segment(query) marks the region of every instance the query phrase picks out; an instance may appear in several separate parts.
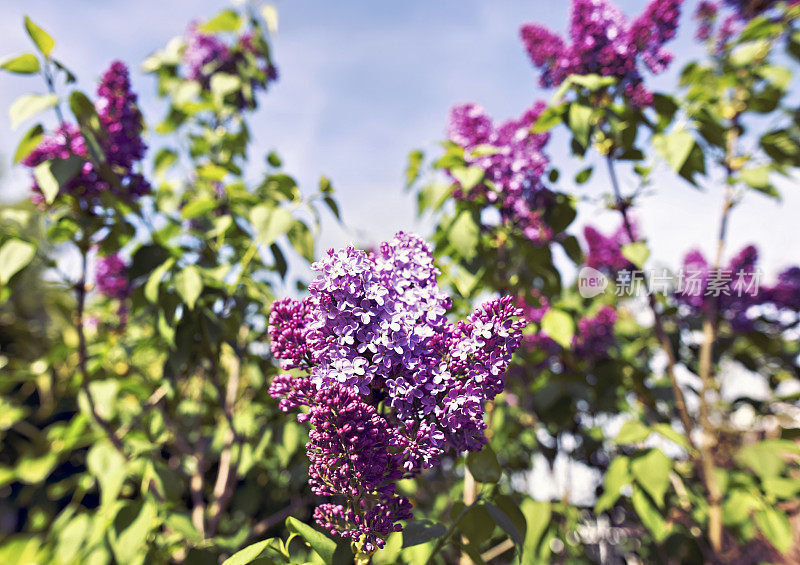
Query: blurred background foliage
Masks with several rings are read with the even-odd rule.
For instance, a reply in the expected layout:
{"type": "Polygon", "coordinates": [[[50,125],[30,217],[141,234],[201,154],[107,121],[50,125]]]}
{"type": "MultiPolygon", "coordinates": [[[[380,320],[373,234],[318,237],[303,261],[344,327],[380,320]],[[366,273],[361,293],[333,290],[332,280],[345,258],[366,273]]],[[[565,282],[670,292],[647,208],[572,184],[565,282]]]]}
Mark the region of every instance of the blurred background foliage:
{"type": "MultiPolygon", "coordinates": [[[[372,563],[707,562],[795,562],[800,559],[800,447],[797,382],[799,292],[779,301],[776,289],[741,326],[741,306],[717,300],[694,306],[671,294],[633,291],[647,283],[619,279],[619,272],[654,265],[634,214],[654,175],[672,175],[676,190],[708,189],[720,193],[720,254],[709,265],[728,265],[724,224],[747,190],[777,199],[776,174],[795,179],[800,161],[800,110],[793,73],[800,55],[797,4],[777,2],[751,17],[722,43],[707,38],[708,54],[683,64],[679,84],[644,108],[631,103],[622,77],[596,72],[568,76],[525,127],[531,139],[562,129],[570,147],[546,150],[586,160],[574,184],[608,173],[608,193],[601,205],[619,212],[621,231],[613,237],[574,233],[576,199],[556,167],[546,162],[536,227],[547,236],[535,237],[504,206],[491,160],[503,144],[466,147],[449,138],[435,154],[410,153],[406,187],[417,195],[420,215],[434,219],[433,245],[457,314],[467,314],[478,299],[494,293],[515,295],[529,318],[528,338],[507,378],[507,390],[489,410],[488,448],[399,485],[413,503],[416,517],[372,556],[372,563]],[[531,496],[531,482],[568,461],[589,473],[590,497],[581,499],[567,487],[552,496],[531,496]],[[572,273],[598,253],[593,243],[616,250],[615,260],[593,264],[609,278],[611,293],[582,297],[572,273]],[[724,395],[724,383],[748,371],[763,377],[769,391],[762,396],[724,395]]],[[[316,499],[307,487],[306,430],[266,395],[266,386],[275,374],[265,330],[271,301],[288,287],[302,291],[324,213],[340,219],[331,180],[322,177],[317,187],[299,187],[276,153],[252,156],[248,118],[279,73],[268,43],[278,24],[275,7],[250,1],[198,22],[143,62],[167,108],[163,118],[143,117],[149,148],[140,169],[111,159],[102,103],[80,91],[48,32],[26,19],[34,51],[4,60],[4,71],[43,76],[49,94],[25,95],[12,105],[12,121],[28,125],[13,161],[24,162],[57,124],[73,123],[90,149],[32,166],[40,198],[0,208],[0,561],[6,563],[220,563],[353,562],[348,548],[308,525],[316,499]],[[125,292],[104,294],[95,273],[104,259],[119,254],[124,264],[125,292]],[[86,164],[114,189],[89,201],[70,188],[86,164]],[[128,199],[135,174],[144,174],[152,190],[128,199]]]]}

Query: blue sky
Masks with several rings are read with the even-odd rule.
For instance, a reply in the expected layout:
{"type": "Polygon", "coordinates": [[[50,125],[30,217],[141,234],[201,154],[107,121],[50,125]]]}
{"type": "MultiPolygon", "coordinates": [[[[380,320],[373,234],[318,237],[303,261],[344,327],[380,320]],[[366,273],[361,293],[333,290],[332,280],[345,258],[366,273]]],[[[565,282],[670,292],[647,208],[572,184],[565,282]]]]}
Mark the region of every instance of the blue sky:
{"type": "MultiPolygon", "coordinates": [[[[434,143],[442,138],[447,111],[454,102],[477,101],[499,120],[519,114],[535,99],[550,96],[536,87],[536,78],[518,39],[517,30],[523,22],[540,21],[562,31],[566,28],[568,3],[539,0],[482,2],[478,0],[408,1],[400,3],[336,0],[286,0],[278,3],[281,27],[274,43],[281,79],[265,98],[252,124],[256,144],[253,157],[275,148],[284,158],[285,168],[311,190],[322,173],[333,179],[345,218],[354,231],[341,231],[330,221],[324,229],[322,246],[339,245],[348,240],[373,241],[389,237],[399,228],[430,232],[430,223],[415,220],[413,199],[402,192],[402,176],[408,151],[419,146],[435,151],[434,143]]],[[[57,56],[75,70],[88,91],[111,58],[120,58],[135,68],[150,53],[184,30],[189,19],[208,17],[227,4],[218,0],[140,0],[136,2],[75,0],[12,0],[0,4],[0,57],[29,49],[20,21],[25,12],[57,38],[57,56]]],[[[689,247],[712,249],[722,195],[720,184],[698,192],[661,168],[652,194],[645,199],[638,216],[656,258],[675,267],[689,247]]],[[[800,208],[797,182],[778,185],[785,197],[783,208],[758,195],[749,195],[734,213],[730,228],[730,252],[749,242],[761,243],[762,264],[769,272],[800,260],[800,237],[792,224],[800,208]]],[[[579,226],[588,221],[609,228],[616,226],[616,217],[589,201],[609,187],[599,167],[588,186],[571,187],[569,174],[563,174],[559,188],[588,199],[580,207],[579,226]]],[[[686,9],[682,34],[673,45],[678,65],[650,84],[668,89],[682,60],[693,55],[691,13],[686,9]]],[[[42,87],[36,79],[0,75],[0,106],[7,108],[16,96],[42,87]]],[[[146,115],[152,122],[161,117],[161,107],[153,98],[154,80],[138,73],[133,78],[146,115]]],[[[0,182],[0,198],[8,199],[26,194],[27,173],[3,168],[7,173],[0,182]]],[[[567,156],[564,138],[555,137],[549,150],[552,161],[566,173],[584,166],[567,156]]],[[[0,150],[5,164],[23,130],[11,133],[6,111],[0,112],[0,150]]],[[[637,15],[646,2],[620,1],[625,13],[637,15]]]]}

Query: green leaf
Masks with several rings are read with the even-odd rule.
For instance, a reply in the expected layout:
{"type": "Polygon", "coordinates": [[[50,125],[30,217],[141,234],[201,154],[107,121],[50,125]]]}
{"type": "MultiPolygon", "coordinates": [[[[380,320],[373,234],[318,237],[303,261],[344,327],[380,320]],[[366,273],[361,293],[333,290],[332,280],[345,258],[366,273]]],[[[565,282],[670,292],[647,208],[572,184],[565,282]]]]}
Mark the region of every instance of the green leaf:
{"type": "Polygon", "coordinates": [[[198,269],[193,265],[187,265],[175,278],[175,286],[177,291],[190,310],[193,310],[197,300],[202,292],[203,286],[202,278],[198,269]]]}
{"type": "Polygon", "coordinates": [[[569,106],[569,126],[575,139],[584,147],[588,145],[591,126],[591,120],[593,112],[591,108],[575,102],[569,106]]]}
{"type": "Polygon", "coordinates": [[[275,550],[271,547],[274,541],[273,537],[265,540],[252,544],[239,551],[224,561],[222,565],[246,565],[252,563],[262,557],[271,555],[275,550]]]}
{"type": "Polygon", "coordinates": [[[239,30],[243,23],[241,17],[233,10],[229,9],[221,12],[206,23],[199,27],[199,31],[210,34],[221,32],[234,32],[239,30]]]}
{"type": "Polygon", "coordinates": [[[4,243],[0,249],[0,284],[5,285],[9,282],[12,277],[29,263],[35,255],[36,248],[33,244],[17,239],[10,239],[4,243]]]}
{"type": "Polygon", "coordinates": [[[404,548],[416,546],[437,539],[446,533],[447,529],[443,524],[433,522],[425,520],[415,520],[407,524],[403,530],[403,540],[402,547],[404,548]]]}
{"type": "Polygon", "coordinates": [[[300,535],[319,556],[323,559],[326,564],[335,565],[352,563],[352,554],[349,548],[349,544],[339,543],[320,531],[300,521],[293,517],[289,517],[286,521],[287,529],[300,535]]]}
{"type": "Polygon", "coordinates": [[[739,489],[734,489],[728,495],[723,504],[723,522],[727,525],[737,525],[752,521],[751,515],[753,510],[761,506],[763,502],[761,498],[754,495],[753,493],[739,489]]]}
{"type": "Polygon", "coordinates": [[[519,548],[522,548],[524,543],[524,538],[522,533],[518,527],[510,517],[499,507],[487,502],[484,506],[494,521],[509,537],[519,548]]]}
{"type": "Polygon", "coordinates": [[[793,534],[791,525],[785,514],[771,506],[766,506],[755,513],[755,522],[758,528],[775,547],[781,553],[785,554],[792,546],[793,534]]]}
{"type": "Polygon", "coordinates": [[[32,151],[38,147],[44,135],[44,131],[41,124],[36,124],[25,134],[19,143],[14,156],[14,164],[17,164],[21,162],[30,155],[32,151]]]}
{"type": "Polygon", "coordinates": [[[421,165],[424,159],[424,155],[422,151],[418,150],[414,150],[408,154],[408,162],[405,173],[406,181],[405,187],[408,188],[413,185],[416,180],[418,179],[421,165]]]}
{"type": "Polygon", "coordinates": [[[210,89],[217,103],[221,105],[225,96],[229,94],[240,90],[242,85],[241,80],[238,76],[225,73],[214,73],[210,80],[210,89]]]}
{"type": "Polygon", "coordinates": [[[691,133],[683,129],[679,129],[667,135],[659,134],[654,135],[652,139],[653,146],[656,150],[668,163],[675,172],[679,173],[690,154],[695,144],[694,138],[691,133]]]}
{"type": "Polygon", "coordinates": [[[278,154],[274,151],[270,151],[266,158],[268,164],[273,167],[278,168],[282,166],[282,162],[278,154]]]}
{"type": "Polygon", "coordinates": [[[262,204],[253,208],[249,214],[249,218],[257,233],[259,242],[268,245],[272,244],[277,238],[287,232],[294,223],[294,219],[289,211],[283,208],[266,204],[262,204]]]}
{"type": "Polygon", "coordinates": [[[468,192],[483,180],[485,172],[481,167],[455,167],[450,170],[452,175],[459,183],[462,189],[466,192],[468,192]]]}
{"type": "Polygon", "coordinates": [[[144,294],[147,300],[152,303],[156,303],[158,299],[158,292],[161,281],[168,270],[175,264],[175,258],[169,258],[152,272],[145,285],[144,294]]]}
{"type": "Polygon", "coordinates": [[[749,169],[743,169],[741,172],[741,180],[750,187],[756,190],[774,198],[780,198],[779,192],[769,183],[769,174],[772,168],[767,165],[763,165],[749,169]]]}
{"type": "Polygon", "coordinates": [[[735,456],[736,461],[740,464],[750,468],[754,472],[763,480],[769,477],[774,477],[780,475],[786,467],[786,463],[783,453],[800,453],[800,448],[788,440],[765,440],[757,443],[743,446],[735,456]]]}
{"type": "Polygon", "coordinates": [[[102,440],[92,446],[87,455],[86,463],[89,471],[98,481],[100,485],[101,503],[104,506],[116,501],[126,478],[126,460],[114,447],[108,440],[102,440]]]}
{"type": "Polygon", "coordinates": [[[631,464],[631,471],[636,480],[650,495],[659,507],[662,507],[664,503],[664,497],[670,484],[669,475],[672,468],[672,461],[667,457],[658,449],[652,449],[646,454],[635,458],[631,464]]]}
{"type": "Polygon", "coordinates": [[[671,425],[664,423],[657,423],[652,426],[653,430],[682,448],[688,450],[690,446],[685,436],[676,430],[671,425]]]}
{"type": "Polygon", "coordinates": [[[581,86],[589,90],[594,91],[610,86],[616,83],[616,78],[611,76],[603,76],[596,74],[589,74],[587,75],[571,75],[566,79],[574,84],[581,86]]]}
{"type": "Polygon", "coordinates": [[[478,547],[490,537],[495,528],[495,524],[491,516],[483,503],[478,503],[471,506],[462,514],[461,511],[465,506],[462,502],[453,506],[451,513],[455,517],[460,516],[458,523],[458,528],[461,532],[468,539],[470,547],[478,547]]]}
{"type": "Polygon", "coordinates": [[[69,97],[69,107],[76,119],[80,124],[92,126],[92,128],[99,129],[100,125],[95,106],[85,93],[76,90],[71,93],[69,97]]]}
{"type": "Polygon", "coordinates": [[[624,245],[621,249],[622,255],[637,267],[642,269],[649,256],[649,250],[644,242],[638,241],[624,245]]]}
{"type": "Polygon", "coordinates": [[[547,107],[539,116],[531,129],[531,133],[545,133],[557,125],[562,122],[563,107],[560,104],[559,106],[547,107]]]}
{"type": "Polygon", "coordinates": [[[618,434],[614,440],[616,444],[629,444],[638,443],[645,440],[650,435],[651,431],[648,427],[638,420],[627,420],[622,426],[618,434]]]}
{"type": "Polygon", "coordinates": [[[738,66],[744,66],[751,65],[757,61],[764,58],[769,51],[770,42],[763,39],[743,44],[735,48],[730,57],[731,64],[738,66]]]}
{"type": "Polygon", "coordinates": [[[64,186],[75,177],[80,170],[84,162],[80,157],[73,155],[65,159],[59,159],[43,162],[34,168],[34,177],[45,198],[46,204],[52,204],[59,192],[60,188],[64,186]]]}
{"type": "Polygon", "coordinates": [[[329,196],[325,196],[323,199],[324,202],[336,219],[341,223],[341,218],[340,211],[338,205],[334,199],[329,196]]]}
{"type": "Polygon", "coordinates": [[[123,509],[116,517],[114,523],[114,534],[110,535],[112,548],[118,563],[132,563],[141,560],[149,534],[155,526],[158,512],[156,506],[151,502],[147,501],[139,505],[135,503],[123,509]]]}
{"type": "Polygon", "coordinates": [[[228,170],[218,165],[211,163],[206,163],[197,169],[197,173],[200,177],[208,179],[212,181],[219,182],[223,180],[228,173],[228,170]]]}
{"type": "Polygon", "coordinates": [[[327,176],[321,175],[319,182],[319,189],[321,193],[330,193],[334,191],[331,181],[327,176]]]}
{"type": "Polygon", "coordinates": [[[781,499],[788,499],[793,497],[800,492],[800,480],[792,478],[776,477],[769,477],[763,480],[764,491],[781,499]]]}
{"type": "Polygon", "coordinates": [[[594,512],[599,514],[611,508],[620,496],[622,488],[630,482],[629,458],[620,454],[612,460],[605,474],[603,484],[604,484],[603,493],[598,499],[595,507],[594,512]]]}
{"type": "Polygon", "coordinates": [[[666,539],[670,532],[670,528],[659,512],[653,505],[645,493],[640,489],[634,486],[631,498],[632,505],[642,522],[652,534],[655,540],[660,543],[666,539]]]}
{"type": "Polygon", "coordinates": [[[468,261],[476,255],[476,250],[479,240],[479,229],[472,217],[471,213],[465,210],[460,213],[451,226],[449,232],[449,240],[457,252],[468,261]]]}
{"type": "MultiPolygon", "coordinates": [[[[8,430],[16,423],[24,418],[28,414],[28,409],[23,407],[15,406],[11,401],[4,398],[0,398],[0,430],[8,430]]],[[[2,268],[2,264],[0,262],[0,268],[2,268]]]]}
{"type": "Polygon", "coordinates": [[[45,480],[53,470],[58,461],[57,454],[53,452],[37,457],[23,457],[18,462],[15,470],[17,478],[22,482],[29,484],[38,484],[45,480]]]}
{"type": "Polygon", "coordinates": [[[314,240],[313,234],[304,222],[297,220],[288,231],[288,238],[290,243],[301,256],[309,262],[313,262],[315,257],[314,240]]]}
{"type": "Polygon", "coordinates": [[[418,210],[421,213],[428,209],[435,211],[439,209],[446,202],[452,191],[453,185],[447,183],[439,182],[426,185],[418,192],[418,210]]]}
{"type": "Polygon", "coordinates": [[[543,316],[541,322],[541,328],[548,336],[565,349],[571,346],[575,329],[572,317],[566,312],[551,307],[543,316]]]}
{"type": "Polygon", "coordinates": [[[588,181],[591,176],[594,168],[590,166],[583,169],[576,174],[575,179],[576,184],[583,184],[588,181]]]}
{"type": "Polygon", "coordinates": [[[265,4],[261,9],[261,14],[264,19],[267,26],[268,31],[273,35],[277,33],[278,29],[279,20],[278,11],[274,5],[270,4],[265,4]]]}
{"type": "Polygon", "coordinates": [[[206,215],[217,207],[217,199],[210,197],[202,197],[191,201],[184,206],[181,210],[181,214],[184,219],[191,219],[206,215]]]}
{"type": "Polygon", "coordinates": [[[542,502],[527,498],[520,504],[520,509],[525,517],[527,527],[522,551],[520,559],[520,563],[534,563],[539,562],[539,545],[544,534],[550,523],[552,512],[551,502],[542,502]]]}
{"type": "Polygon", "coordinates": [[[29,36],[40,51],[47,57],[48,57],[55,45],[55,41],[49,34],[36,24],[27,16],[25,16],[24,21],[25,28],[29,36]]]}
{"type": "Polygon", "coordinates": [[[38,59],[32,54],[27,53],[18,56],[9,58],[0,63],[0,68],[13,73],[22,74],[34,74],[39,72],[40,66],[38,59]]]}
{"type": "Polygon", "coordinates": [[[467,465],[474,478],[479,482],[484,483],[495,483],[499,481],[502,475],[502,469],[497,459],[496,455],[489,445],[485,445],[480,451],[474,452],[470,452],[467,458],[467,465]]]}
{"type": "Polygon", "coordinates": [[[9,113],[12,129],[16,129],[22,122],[44,110],[58,105],[58,97],[53,94],[28,94],[20,97],[15,100],[10,107],[9,113]]]}

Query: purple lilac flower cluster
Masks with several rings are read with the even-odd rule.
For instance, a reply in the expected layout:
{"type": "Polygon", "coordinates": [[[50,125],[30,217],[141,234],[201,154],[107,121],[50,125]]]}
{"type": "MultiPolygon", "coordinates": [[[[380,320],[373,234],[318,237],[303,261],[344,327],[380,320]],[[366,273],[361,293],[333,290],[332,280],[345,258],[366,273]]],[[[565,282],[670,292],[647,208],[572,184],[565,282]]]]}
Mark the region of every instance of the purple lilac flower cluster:
{"type": "MultiPolygon", "coordinates": [[[[781,0],[725,0],[721,3],[708,0],[703,0],[697,6],[694,17],[697,22],[696,38],[702,41],[712,41],[717,54],[722,53],[729,45],[730,40],[742,30],[747,22],[754,18],[767,12],[781,4],[781,0]],[[730,8],[726,16],[722,19],[719,27],[715,28],[717,20],[723,15],[722,11],[724,7],[730,8]]],[[[798,5],[800,0],[789,0],[786,4],[790,6],[798,5]]]]}
{"type": "Polygon", "coordinates": [[[534,65],[541,70],[540,83],[544,88],[559,85],[570,75],[598,74],[618,78],[624,93],[636,106],[643,107],[652,104],[652,94],[644,85],[639,64],[640,60],[648,70],[655,74],[663,72],[672,60],[672,54],[662,46],[676,36],[682,0],[652,0],[641,15],[630,22],[615,5],[607,0],[572,0],[569,33],[570,43],[548,29],[538,24],[527,24],[521,28],[521,38],[534,65]]]}
{"type": "Polygon", "coordinates": [[[537,243],[545,243],[552,237],[552,231],[543,220],[544,211],[553,201],[553,193],[543,186],[541,179],[549,162],[543,151],[550,135],[532,133],[530,129],[546,106],[545,102],[537,102],[519,118],[508,120],[496,127],[481,105],[465,104],[455,106],[450,112],[447,131],[448,138],[465,150],[465,160],[467,164],[484,170],[484,181],[466,192],[459,189],[453,194],[457,198],[482,201],[499,208],[502,220],[510,223],[521,231],[526,238],[537,243]],[[473,156],[473,150],[479,147],[484,150],[473,156]]]}
{"type": "Polygon", "coordinates": [[[382,546],[385,536],[400,529],[398,521],[410,518],[410,503],[396,492],[396,482],[438,464],[439,457],[447,451],[479,450],[485,442],[484,404],[503,390],[503,374],[521,341],[524,323],[509,297],[489,301],[456,325],[446,319],[451,299],[438,288],[430,247],[418,236],[401,232],[369,253],[351,248],[329,251],[327,256],[312,266],[318,274],[309,287],[309,296],[301,301],[285,299],[273,303],[269,331],[273,352],[285,368],[304,369],[308,376],[282,375],[274,379],[269,391],[283,411],[307,405],[309,411],[297,417],[312,424],[307,450],[310,461],[309,482],[316,495],[343,497],[344,503],[322,504],[315,513],[316,522],[335,534],[351,539],[368,552],[382,546]]]}
{"type": "MultiPolygon", "coordinates": [[[[211,78],[215,73],[225,73],[241,76],[240,66],[253,63],[261,76],[249,80],[251,91],[264,89],[278,77],[277,69],[271,61],[266,50],[259,46],[255,35],[249,31],[243,34],[230,46],[218,35],[203,32],[197,24],[193,23],[189,28],[185,36],[185,47],[182,58],[188,79],[200,82],[206,90],[209,86],[211,78]]],[[[242,93],[237,96],[237,104],[240,108],[253,107],[252,99],[248,100],[242,93]]],[[[249,76],[253,73],[245,73],[249,76]]]]}
{"type": "Polygon", "coordinates": [[[729,264],[718,269],[713,269],[699,250],[691,250],[684,259],[683,278],[674,296],[676,301],[698,314],[706,313],[715,299],[718,314],[730,323],[735,332],[747,332],[755,328],[756,314],[751,308],[761,306],[770,306],[776,319],[780,318],[782,313],[800,313],[800,267],[792,267],[779,274],[777,282],[774,286],[761,285],[759,269],[757,269],[758,251],[753,245],[748,245],[733,257],[729,264]]]}
{"type": "MultiPolygon", "coordinates": [[[[604,306],[594,315],[585,315],[578,320],[576,333],[573,337],[569,354],[575,361],[593,363],[609,357],[609,353],[616,344],[613,332],[618,313],[610,306],[604,306]]],[[[565,363],[565,356],[568,352],[544,331],[540,329],[525,336],[524,341],[525,349],[543,356],[539,364],[545,366],[561,365],[562,367],[571,363],[565,363]]],[[[531,300],[519,299],[518,303],[522,308],[525,319],[530,323],[538,325],[551,307],[546,297],[534,289],[531,300]]]]}
{"type": "MultiPolygon", "coordinates": [[[[141,138],[142,128],[142,117],[137,105],[137,95],[132,92],[127,67],[117,60],[103,74],[97,90],[98,98],[96,106],[103,134],[98,140],[105,156],[106,162],[117,176],[120,185],[112,184],[102,177],[88,158],[87,145],[78,125],[66,123],[44,138],[37,148],[22,162],[31,169],[49,160],[64,160],[74,156],[85,159],[78,173],[60,188],[60,194],[68,194],[79,200],[87,208],[102,194],[111,192],[122,198],[132,200],[150,192],[150,185],[144,177],[133,170],[135,164],[143,158],[146,148],[141,138]]],[[[37,204],[44,203],[44,196],[38,184],[34,179],[32,199],[37,204]]]]}
{"type": "Polygon", "coordinates": [[[613,234],[606,236],[592,226],[585,226],[584,231],[584,237],[587,243],[588,249],[585,260],[587,266],[611,274],[624,270],[629,270],[634,268],[633,264],[624,257],[621,250],[622,246],[632,242],[624,226],[620,226],[613,234]]]}
{"type": "Polygon", "coordinates": [[[107,297],[121,300],[127,297],[130,291],[130,285],[127,274],[127,265],[117,253],[100,258],[97,262],[95,268],[95,281],[98,291],[107,297]]]}

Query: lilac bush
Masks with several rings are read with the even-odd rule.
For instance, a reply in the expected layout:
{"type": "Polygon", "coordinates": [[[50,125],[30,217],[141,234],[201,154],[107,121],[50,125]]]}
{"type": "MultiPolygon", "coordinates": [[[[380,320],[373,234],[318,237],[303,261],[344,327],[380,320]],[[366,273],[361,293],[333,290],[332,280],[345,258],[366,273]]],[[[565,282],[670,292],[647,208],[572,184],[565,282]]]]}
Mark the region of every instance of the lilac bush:
{"type": "Polygon", "coordinates": [[[309,481],[315,494],[343,497],[343,503],[320,505],[315,514],[316,522],[333,533],[351,539],[367,554],[382,546],[386,535],[401,528],[397,523],[410,517],[410,503],[396,492],[396,482],[437,465],[443,452],[479,451],[485,442],[484,405],[503,390],[503,375],[522,338],[520,312],[508,297],[491,300],[474,311],[467,319],[454,325],[445,317],[451,301],[438,287],[430,247],[418,236],[401,232],[369,253],[351,248],[329,251],[327,256],[312,266],[318,274],[309,287],[309,296],[303,300],[283,299],[274,303],[269,328],[273,354],[282,361],[284,369],[303,369],[305,376],[283,375],[275,378],[269,390],[283,411],[305,405],[309,410],[298,417],[312,426],[307,450],[310,461],[309,481]]]}

